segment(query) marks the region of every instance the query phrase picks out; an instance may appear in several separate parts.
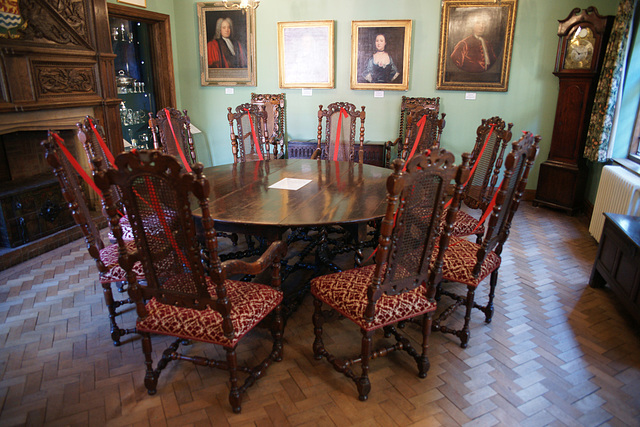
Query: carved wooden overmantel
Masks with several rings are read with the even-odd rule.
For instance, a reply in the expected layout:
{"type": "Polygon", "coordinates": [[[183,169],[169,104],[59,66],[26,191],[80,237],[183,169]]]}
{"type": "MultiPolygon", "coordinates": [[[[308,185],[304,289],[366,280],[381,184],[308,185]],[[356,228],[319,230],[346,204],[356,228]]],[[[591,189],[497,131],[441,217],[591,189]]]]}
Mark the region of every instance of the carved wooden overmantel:
{"type": "Polygon", "coordinates": [[[29,111],[83,107],[92,107],[95,115],[105,127],[109,144],[114,152],[122,151],[121,123],[118,110],[120,101],[116,95],[114,64],[115,57],[111,49],[106,0],[18,0],[14,15],[18,15],[12,28],[0,28],[0,114],[18,114],[29,111]]]}

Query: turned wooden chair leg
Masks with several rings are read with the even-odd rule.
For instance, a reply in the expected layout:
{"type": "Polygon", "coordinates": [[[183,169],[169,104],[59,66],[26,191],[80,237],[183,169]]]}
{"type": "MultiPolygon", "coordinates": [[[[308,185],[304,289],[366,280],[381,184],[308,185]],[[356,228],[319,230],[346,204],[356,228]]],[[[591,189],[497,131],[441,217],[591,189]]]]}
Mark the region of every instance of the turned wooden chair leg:
{"type": "Polygon", "coordinates": [[[283,346],[282,341],[283,337],[284,325],[282,318],[281,311],[281,305],[278,305],[273,312],[272,327],[272,331],[271,331],[274,342],[272,349],[272,357],[274,361],[278,362],[282,361],[283,355],[283,346]]]}
{"type": "Polygon", "coordinates": [[[495,270],[490,277],[490,286],[489,291],[488,302],[486,306],[483,310],[485,314],[485,323],[491,323],[494,311],[494,307],[493,303],[495,295],[495,291],[497,283],[499,270],[495,270]]]}
{"type": "Polygon", "coordinates": [[[120,337],[126,334],[118,327],[116,320],[117,313],[115,301],[113,296],[112,287],[112,283],[102,283],[103,293],[105,304],[107,308],[109,316],[110,326],[110,333],[112,341],[114,346],[120,346],[120,337]]]}
{"type": "Polygon", "coordinates": [[[237,360],[236,353],[235,348],[225,348],[228,367],[230,379],[230,388],[229,401],[231,406],[234,413],[240,413],[241,409],[241,402],[242,398],[238,388],[237,367],[237,360]]]}
{"type": "Polygon", "coordinates": [[[144,381],[145,386],[149,395],[154,395],[156,392],[158,377],[155,373],[153,369],[152,348],[150,334],[146,333],[141,333],[142,339],[142,347],[145,359],[146,371],[144,381]]]}
{"type": "Polygon", "coordinates": [[[475,287],[468,286],[466,301],[466,308],[464,320],[464,324],[463,329],[459,331],[458,336],[461,341],[461,348],[466,348],[468,344],[470,337],[470,327],[469,327],[472,309],[473,309],[475,292],[475,287]]]}
{"type": "Polygon", "coordinates": [[[322,359],[323,355],[325,354],[325,350],[322,338],[323,331],[322,326],[324,322],[322,311],[322,302],[314,297],[314,313],[312,317],[314,328],[315,339],[314,340],[313,347],[314,359],[318,360],[322,359]]]}
{"type": "Polygon", "coordinates": [[[366,401],[371,388],[371,385],[368,376],[369,368],[369,364],[372,348],[372,336],[375,331],[367,331],[363,329],[361,330],[363,337],[362,336],[361,357],[361,367],[362,371],[361,376],[357,378],[356,383],[359,394],[359,400],[366,401]]]}
{"type": "Polygon", "coordinates": [[[430,362],[428,358],[428,346],[433,320],[433,312],[428,312],[423,316],[422,329],[423,340],[422,345],[422,351],[421,356],[417,359],[418,371],[418,376],[421,378],[426,378],[428,370],[430,369],[430,362]]]}

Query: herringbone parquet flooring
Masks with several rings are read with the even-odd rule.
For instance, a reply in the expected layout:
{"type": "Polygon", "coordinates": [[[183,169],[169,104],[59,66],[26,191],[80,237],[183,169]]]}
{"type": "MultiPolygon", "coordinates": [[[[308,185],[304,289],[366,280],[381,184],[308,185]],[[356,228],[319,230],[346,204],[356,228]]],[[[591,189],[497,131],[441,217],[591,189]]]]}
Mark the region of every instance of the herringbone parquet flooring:
{"type": "MultiPolygon", "coordinates": [[[[587,284],[597,246],[583,221],[524,203],[516,218],[503,256],[494,321],[487,325],[478,311],[472,316],[472,335],[468,349],[460,349],[457,339],[434,332],[430,349],[431,369],[426,380],[418,379],[415,367],[403,353],[372,361],[372,391],[368,402],[358,401],[354,385],[324,362],[312,360],[311,297],[307,297],[285,327],[285,360],[272,366],[245,398],[242,414],[232,414],[227,399],[227,372],[174,362],[161,374],[157,395],[148,396],[142,383],[144,371],[140,341],[132,337],[119,347],[113,347],[108,333],[108,323],[95,265],[80,240],[0,273],[0,425],[239,425],[363,425],[469,425],[544,426],[640,425],[640,339],[637,326],[620,308],[615,296],[607,289],[590,289],[587,284]]],[[[359,332],[347,320],[328,323],[325,332],[327,346],[356,349],[360,340],[359,332]]],[[[267,332],[258,328],[239,349],[239,359],[260,359],[268,350],[267,332]]],[[[193,344],[192,353],[213,355],[216,350],[201,344],[193,344]]],[[[129,310],[119,323],[133,325],[134,314],[129,310]]],[[[405,329],[416,338],[419,330],[410,324],[405,329]]],[[[477,292],[482,300],[486,287],[477,292]]],[[[166,341],[159,337],[153,343],[166,341]]]]}

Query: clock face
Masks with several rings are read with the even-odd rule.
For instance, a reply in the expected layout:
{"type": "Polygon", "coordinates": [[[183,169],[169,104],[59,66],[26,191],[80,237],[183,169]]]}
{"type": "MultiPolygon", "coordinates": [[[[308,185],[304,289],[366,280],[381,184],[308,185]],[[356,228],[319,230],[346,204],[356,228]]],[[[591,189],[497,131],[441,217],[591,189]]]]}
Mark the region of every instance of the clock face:
{"type": "Polygon", "coordinates": [[[595,38],[591,29],[587,27],[582,27],[578,26],[571,34],[567,42],[564,66],[565,69],[590,69],[592,64],[595,38]]]}

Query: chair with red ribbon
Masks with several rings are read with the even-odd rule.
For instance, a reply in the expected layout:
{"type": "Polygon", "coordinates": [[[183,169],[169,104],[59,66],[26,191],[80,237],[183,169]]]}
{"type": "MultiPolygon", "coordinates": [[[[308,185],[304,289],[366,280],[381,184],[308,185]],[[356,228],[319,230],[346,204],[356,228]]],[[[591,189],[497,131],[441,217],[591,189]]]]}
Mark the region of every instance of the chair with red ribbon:
{"type": "Polygon", "coordinates": [[[325,358],[337,370],[355,382],[360,400],[367,400],[371,387],[368,376],[370,360],[386,355],[396,350],[404,350],[416,361],[419,378],[425,378],[430,366],[427,352],[433,314],[436,309],[435,284],[439,281],[443,255],[450,239],[450,232],[456,210],[451,208],[445,233],[439,233],[440,218],[446,194],[453,192],[455,201],[461,197],[462,185],[468,174],[468,154],[459,166],[454,165],[454,155],[444,149],[417,155],[409,161],[405,169],[401,159],[394,160],[393,171],[387,181],[388,196],[386,213],[381,223],[379,243],[375,252],[375,264],[317,277],[311,281],[315,310],[313,317],[315,337],[313,348],[315,360],[325,358]],[[324,303],[360,328],[362,337],[360,354],[352,358],[336,357],[327,350],[323,341],[323,327],[325,316],[322,309],[324,303]],[[422,319],[422,344],[414,348],[408,336],[400,333],[395,324],[412,318],[422,319]],[[373,336],[378,331],[383,332],[387,342],[373,350],[373,336]],[[362,372],[355,373],[353,366],[360,363],[362,372]],[[429,262],[433,254],[435,262],[429,262]]]}
{"type": "MultiPolygon", "coordinates": [[[[173,360],[185,360],[201,366],[228,370],[230,382],[229,400],[234,412],[240,412],[243,393],[261,377],[272,363],[282,359],[283,322],[281,317],[280,260],[286,255],[286,245],[281,241],[273,242],[262,256],[253,262],[233,260],[221,262],[217,252],[217,240],[209,208],[210,185],[203,173],[203,164],[195,163],[192,173],[183,173],[177,158],[152,150],[137,150],[119,155],[116,159],[116,167],[95,174],[95,183],[104,191],[109,215],[115,217],[115,209],[111,202],[109,189],[113,184],[120,187],[135,231],[136,247],[129,246],[123,239],[116,220],[114,230],[120,251],[119,263],[126,269],[129,280],[128,292],[136,307],[137,318],[136,327],[142,338],[142,348],[146,369],[144,383],[149,395],[155,394],[159,377],[163,369],[173,360]],[[239,365],[235,351],[241,339],[263,320],[271,329],[271,348],[263,359],[253,366],[239,365]],[[225,350],[226,360],[202,354],[187,354],[179,351],[180,346],[191,340],[218,345],[225,350]],[[174,337],[157,364],[153,366],[152,333],[174,337]],[[189,198],[198,199],[207,252],[201,251],[189,198]],[[271,268],[270,285],[227,279],[236,275],[256,275],[271,268]],[[142,262],[147,281],[145,286],[139,286],[132,265],[142,262]],[[147,226],[153,223],[161,223],[165,231],[159,234],[147,226]],[[246,380],[240,386],[238,375],[246,375],[246,380]]],[[[255,361],[253,352],[249,352],[251,361],[255,361]]]]}
{"type": "Polygon", "coordinates": [[[406,137],[400,150],[400,158],[407,161],[415,155],[422,153],[428,150],[436,149],[440,147],[440,140],[445,124],[445,118],[446,114],[439,115],[434,109],[428,109],[418,108],[409,112],[407,118],[406,137]]]}
{"type": "Polygon", "coordinates": [[[346,161],[364,163],[364,138],[365,106],[361,106],[361,110],[356,110],[355,105],[347,102],[335,102],[328,105],[325,110],[320,104],[318,114],[317,147],[312,155],[312,159],[317,159],[339,161],[346,161]],[[358,139],[359,143],[356,153],[356,128],[358,119],[360,123],[358,139]]]}
{"type": "MultiPolygon", "coordinates": [[[[121,337],[130,333],[134,333],[136,329],[123,329],[118,326],[116,319],[120,313],[116,310],[122,305],[130,303],[130,300],[115,300],[111,284],[121,282],[126,282],[127,278],[125,271],[118,263],[118,244],[106,246],[100,236],[100,232],[92,219],[91,214],[82,189],[77,178],[79,174],[98,194],[102,198],[103,193],[95,184],[93,180],[83,169],[66,147],[64,141],[57,133],[49,131],[48,139],[41,143],[45,150],[45,156],[60,184],[63,195],[68,204],[74,219],[79,226],[84,236],[89,254],[94,258],[99,272],[99,280],[102,287],[106,306],[108,311],[111,330],[111,335],[114,345],[119,345],[121,337]]],[[[140,280],[145,280],[141,263],[137,263],[132,266],[133,274],[140,280]]],[[[132,241],[127,241],[126,246],[132,248],[136,244],[132,241]]]]}
{"type": "Polygon", "coordinates": [[[191,167],[196,161],[196,152],[191,132],[190,119],[185,108],[182,112],[173,108],[164,108],[158,111],[155,118],[150,114],[149,126],[152,132],[154,147],[161,147],[162,151],[179,159],[186,171],[191,171],[191,167]]]}
{"type": "MultiPolygon", "coordinates": [[[[83,146],[91,169],[95,172],[96,164],[101,164],[105,167],[114,165],[114,157],[107,144],[104,129],[94,117],[90,116],[86,116],[82,123],[76,123],[78,130],[77,137],[83,146]],[[103,159],[103,162],[93,162],[98,158],[103,159]]],[[[133,240],[133,236],[131,227],[126,216],[126,211],[122,202],[118,187],[112,188],[112,194],[121,217],[120,224],[123,231],[125,240],[133,240]]],[[[108,237],[112,243],[115,243],[113,236],[110,232],[108,237]]]]}
{"type": "Polygon", "coordinates": [[[392,161],[400,155],[400,154],[407,135],[407,119],[411,111],[426,110],[432,110],[439,114],[440,101],[439,97],[430,98],[424,97],[411,97],[403,96],[402,99],[400,113],[399,137],[394,141],[387,141],[385,148],[385,166],[390,167],[392,161]]]}
{"type": "Polygon", "coordinates": [[[285,151],[285,111],[285,93],[275,94],[261,94],[251,93],[251,103],[258,105],[265,105],[267,134],[271,140],[270,143],[272,146],[274,158],[283,158],[285,151]]]}
{"type": "MultiPolygon", "coordinates": [[[[453,304],[444,309],[433,323],[433,329],[456,336],[460,339],[462,348],[467,348],[470,336],[469,326],[473,308],[477,308],[484,313],[486,324],[491,322],[494,310],[493,304],[501,259],[501,254],[509,232],[514,215],[517,210],[527,182],[528,174],[536,159],[540,137],[527,132],[518,141],[513,143],[512,150],[506,158],[503,179],[487,210],[491,214],[481,243],[472,242],[462,238],[452,237],[448,248],[444,255],[442,270],[442,282],[456,282],[466,285],[467,290],[466,295],[460,295],[451,290],[452,286],[442,284],[438,286],[438,293],[453,300],[453,304]],[[442,324],[460,305],[466,308],[463,326],[459,329],[450,328],[442,324]],[[487,303],[482,306],[475,301],[475,292],[480,283],[490,275],[491,276],[487,303]]],[[[449,209],[456,209],[455,200],[449,209]]],[[[485,222],[484,216],[480,221],[485,222]]]]}
{"type": "Polygon", "coordinates": [[[227,108],[228,112],[227,116],[229,123],[232,148],[235,163],[249,161],[270,160],[270,145],[274,138],[268,136],[266,105],[262,104],[257,104],[245,103],[236,107],[234,113],[231,107],[227,108]]]}
{"type": "MultiPolygon", "coordinates": [[[[476,141],[470,159],[471,173],[463,192],[463,202],[468,208],[479,211],[479,217],[486,211],[496,191],[496,187],[508,144],[512,137],[512,123],[507,124],[499,117],[495,116],[488,119],[482,119],[481,125],[476,129],[476,141]]],[[[480,243],[485,232],[484,225],[479,223],[479,219],[460,209],[455,223],[452,236],[459,237],[477,235],[477,243],[480,243]]]]}

